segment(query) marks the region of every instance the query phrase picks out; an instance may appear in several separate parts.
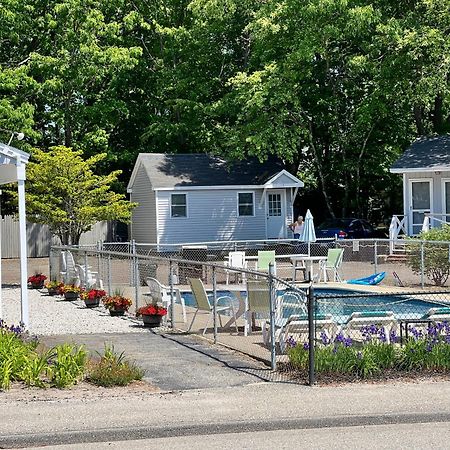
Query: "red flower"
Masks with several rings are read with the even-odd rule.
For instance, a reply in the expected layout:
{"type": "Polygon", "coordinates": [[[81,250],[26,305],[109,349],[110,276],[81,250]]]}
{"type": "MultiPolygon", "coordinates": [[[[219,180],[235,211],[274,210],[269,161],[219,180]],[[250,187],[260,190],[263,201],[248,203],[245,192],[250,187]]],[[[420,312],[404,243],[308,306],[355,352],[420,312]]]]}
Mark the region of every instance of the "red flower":
{"type": "Polygon", "coordinates": [[[43,283],[47,278],[45,275],[41,274],[36,274],[34,275],[29,277],[27,281],[32,284],[43,284],[43,283]]]}
{"type": "Polygon", "coordinates": [[[167,313],[167,309],[163,307],[157,305],[151,304],[138,308],[136,312],[136,316],[138,317],[144,315],[148,315],[165,316],[167,313]]]}

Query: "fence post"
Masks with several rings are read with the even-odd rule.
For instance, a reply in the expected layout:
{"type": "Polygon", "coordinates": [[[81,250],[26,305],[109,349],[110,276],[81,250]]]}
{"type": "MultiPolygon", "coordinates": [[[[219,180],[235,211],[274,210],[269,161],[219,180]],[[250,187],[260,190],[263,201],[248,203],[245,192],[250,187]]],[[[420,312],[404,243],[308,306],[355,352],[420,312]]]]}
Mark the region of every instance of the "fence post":
{"type": "Polygon", "coordinates": [[[135,289],[135,305],[136,311],[139,307],[139,283],[140,280],[138,263],[138,259],[135,254],[133,260],[134,269],[135,285],[134,283],[135,289]]]}
{"type": "Polygon", "coordinates": [[[213,315],[214,337],[214,343],[217,344],[217,293],[216,272],[216,268],[214,265],[212,268],[212,276],[213,298],[213,315]]]}
{"type": "Polygon", "coordinates": [[[89,288],[89,286],[87,286],[87,282],[88,266],[88,258],[87,251],[85,251],[84,254],[84,278],[82,283],[82,287],[87,288],[89,288]]]}
{"type": "Polygon", "coordinates": [[[422,290],[424,287],[424,243],[425,242],[421,241],[421,268],[420,272],[421,284],[422,290]]]}
{"type": "Polygon", "coordinates": [[[314,289],[311,283],[310,285],[308,295],[308,328],[309,358],[309,384],[310,386],[314,385],[315,381],[314,352],[314,340],[315,336],[314,321],[314,289]]]}
{"type": "Polygon", "coordinates": [[[101,241],[97,241],[97,271],[99,279],[101,278],[101,252],[102,248],[101,241]]]}
{"type": "Polygon", "coordinates": [[[133,256],[132,257],[130,261],[130,271],[132,275],[131,284],[132,287],[135,283],[133,278],[135,277],[134,269],[134,263],[133,259],[135,258],[136,248],[135,242],[134,238],[131,242],[131,252],[133,256]]]}
{"type": "Polygon", "coordinates": [[[175,314],[174,305],[175,301],[174,292],[174,281],[173,266],[173,262],[170,258],[169,261],[169,274],[170,296],[170,313],[171,327],[173,331],[175,328],[175,314]]]}
{"type": "Polygon", "coordinates": [[[378,261],[377,263],[378,257],[378,242],[379,241],[375,240],[374,245],[374,273],[376,274],[378,271],[378,261]]]}
{"type": "Polygon", "coordinates": [[[111,256],[112,255],[108,254],[108,295],[112,295],[112,281],[111,264],[111,256]]]}
{"type": "Polygon", "coordinates": [[[269,281],[270,302],[269,306],[270,310],[270,330],[271,340],[270,338],[271,346],[271,366],[272,370],[276,370],[276,353],[275,330],[275,305],[276,299],[275,284],[273,279],[274,273],[274,268],[273,263],[269,263],[269,276],[268,283],[269,281]]]}

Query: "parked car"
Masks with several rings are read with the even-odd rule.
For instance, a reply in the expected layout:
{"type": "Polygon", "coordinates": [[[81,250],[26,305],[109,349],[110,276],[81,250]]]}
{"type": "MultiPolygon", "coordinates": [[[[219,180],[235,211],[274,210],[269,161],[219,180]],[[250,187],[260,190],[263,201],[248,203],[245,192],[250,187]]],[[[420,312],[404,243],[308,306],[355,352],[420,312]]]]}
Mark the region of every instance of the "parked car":
{"type": "Polygon", "coordinates": [[[366,220],[354,218],[340,218],[336,219],[328,219],[326,220],[316,228],[316,238],[333,238],[336,236],[341,239],[353,239],[376,238],[386,238],[385,234],[381,231],[376,229],[368,222],[366,220]]]}

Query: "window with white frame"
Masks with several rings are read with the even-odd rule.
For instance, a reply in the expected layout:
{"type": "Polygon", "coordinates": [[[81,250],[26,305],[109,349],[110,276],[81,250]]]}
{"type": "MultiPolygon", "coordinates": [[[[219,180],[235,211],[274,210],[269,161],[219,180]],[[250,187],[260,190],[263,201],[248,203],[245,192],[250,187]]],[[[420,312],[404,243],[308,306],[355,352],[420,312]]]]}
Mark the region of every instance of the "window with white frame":
{"type": "Polygon", "coordinates": [[[171,194],[171,217],[187,217],[187,195],[185,194],[171,194]]]}
{"type": "Polygon", "coordinates": [[[238,215],[241,216],[254,216],[254,193],[252,192],[239,192],[238,195],[238,215]]]}

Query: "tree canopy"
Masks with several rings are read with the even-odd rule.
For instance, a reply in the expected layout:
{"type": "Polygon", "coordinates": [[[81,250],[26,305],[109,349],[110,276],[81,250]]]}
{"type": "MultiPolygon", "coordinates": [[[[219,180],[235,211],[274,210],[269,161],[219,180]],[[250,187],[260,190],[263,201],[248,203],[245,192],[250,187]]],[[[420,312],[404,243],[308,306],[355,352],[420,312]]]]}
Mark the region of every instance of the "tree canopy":
{"type": "Polygon", "coordinates": [[[97,166],[102,174],[122,168],[121,183],[114,186],[122,193],[138,152],[213,152],[230,159],[255,155],[261,159],[277,154],[291,171],[298,171],[313,195],[322,200],[328,215],[371,215],[377,209],[387,214],[397,207],[400,178],[389,174],[389,166],[418,135],[450,132],[449,83],[450,51],[450,0],[204,0],[104,1],[96,0],[4,0],[0,14],[0,129],[25,132],[28,141],[22,145],[44,149],[61,145],[83,151],[88,157],[106,153],[97,166]]]}
{"type": "Polygon", "coordinates": [[[82,233],[90,230],[97,221],[117,219],[125,222],[130,219],[132,207],[137,206],[127,201],[124,195],[111,191],[111,186],[120,174],[120,171],[115,171],[105,176],[95,175],[94,170],[96,164],[106,158],[106,153],[98,154],[84,160],[82,150],[75,151],[64,146],[50,147],[48,152],[37,149],[33,152],[34,162],[29,162],[27,173],[29,184],[26,194],[26,198],[29,218],[35,222],[49,225],[51,232],[60,238],[63,245],[78,245],[82,233]]]}

